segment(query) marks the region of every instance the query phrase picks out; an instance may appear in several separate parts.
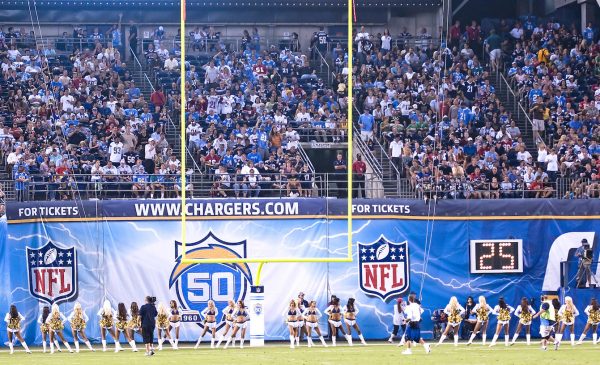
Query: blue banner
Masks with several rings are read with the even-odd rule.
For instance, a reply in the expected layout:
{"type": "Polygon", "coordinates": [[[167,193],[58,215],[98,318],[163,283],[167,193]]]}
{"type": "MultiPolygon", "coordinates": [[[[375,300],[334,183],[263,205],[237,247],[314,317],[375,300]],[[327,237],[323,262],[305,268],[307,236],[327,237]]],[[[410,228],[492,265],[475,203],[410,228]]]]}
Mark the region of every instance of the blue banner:
{"type": "MultiPolygon", "coordinates": [[[[358,323],[367,339],[386,339],[391,331],[393,307],[396,299],[414,290],[421,298],[425,312],[422,327],[426,335],[431,336],[433,310],[445,307],[451,296],[457,296],[463,305],[467,296],[485,295],[492,306],[503,296],[511,306],[518,306],[522,297],[533,298],[537,310],[541,292],[557,292],[561,285],[561,261],[574,261],[574,252],[584,237],[590,242],[596,258],[600,253],[595,241],[596,231],[600,226],[599,201],[574,205],[570,202],[537,200],[515,202],[453,201],[430,206],[420,201],[383,200],[354,202],[353,239],[353,263],[330,263],[266,264],[261,282],[265,289],[265,340],[283,340],[288,338],[283,315],[289,301],[303,291],[307,300],[315,300],[323,311],[332,293],[340,297],[343,305],[352,296],[359,307],[358,323]]],[[[247,299],[258,268],[253,264],[185,264],[181,262],[182,250],[178,201],[117,201],[34,203],[10,204],[7,212],[9,224],[0,221],[0,267],[6,278],[0,289],[0,307],[6,310],[14,302],[26,318],[24,334],[29,342],[41,342],[41,336],[36,322],[43,306],[56,302],[67,316],[77,300],[91,319],[86,331],[91,338],[99,340],[97,311],[106,297],[115,307],[120,303],[142,302],[145,296],[153,294],[163,303],[175,298],[183,309],[203,311],[209,299],[214,299],[220,312],[229,300],[247,299]]],[[[186,257],[197,258],[345,257],[347,238],[345,201],[321,199],[297,200],[215,200],[193,200],[187,208],[191,216],[187,226],[186,257]]],[[[581,314],[576,324],[578,334],[586,322],[583,310],[598,290],[590,289],[575,290],[572,280],[578,264],[567,265],[570,274],[567,295],[572,295],[581,314]]],[[[181,332],[181,340],[195,340],[200,332],[200,324],[184,323],[181,332]]],[[[600,279],[598,264],[594,264],[591,271],[600,279]]],[[[321,328],[327,332],[326,319],[321,318],[321,328]]],[[[538,324],[535,320],[532,334],[536,335],[538,324]]],[[[0,335],[4,339],[6,328],[2,325],[0,335]]]]}

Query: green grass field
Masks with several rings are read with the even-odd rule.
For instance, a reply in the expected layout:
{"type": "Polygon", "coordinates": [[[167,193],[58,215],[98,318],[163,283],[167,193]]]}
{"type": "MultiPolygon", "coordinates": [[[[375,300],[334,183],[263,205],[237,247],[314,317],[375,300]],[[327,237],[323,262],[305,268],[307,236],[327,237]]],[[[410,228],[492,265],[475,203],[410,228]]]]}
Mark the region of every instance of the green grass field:
{"type": "Polygon", "coordinates": [[[24,353],[21,348],[12,356],[5,350],[0,351],[0,364],[70,365],[75,364],[178,364],[259,364],[355,364],[368,365],[391,364],[466,364],[470,365],[481,364],[529,364],[533,365],[550,364],[598,364],[600,359],[600,345],[594,346],[590,343],[574,347],[564,343],[558,351],[551,349],[543,352],[537,344],[530,345],[520,344],[507,348],[502,343],[491,349],[475,344],[469,347],[459,343],[458,347],[448,344],[433,348],[431,354],[425,354],[421,346],[416,347],[411,356],[401,355],[402,348],[385,343],[372,343],[367,346],[356,345],[352,347],[342,346],[324,348],[320,346],[308,348],[304,345],[293,350],[282,344],[270,344],[263,348],[247,348],[211,349],[205,346],[195,351],[184,344],[183,348],[177,351],[169,349],[158,352],[154,357],[146,357],[143,352],[134,353],[128,350],[119,353],[98,351],[94,353],[85,350],[78,354],[64,352],[51,355],[42,353],[37,347],[31,355],[24,353]]]}

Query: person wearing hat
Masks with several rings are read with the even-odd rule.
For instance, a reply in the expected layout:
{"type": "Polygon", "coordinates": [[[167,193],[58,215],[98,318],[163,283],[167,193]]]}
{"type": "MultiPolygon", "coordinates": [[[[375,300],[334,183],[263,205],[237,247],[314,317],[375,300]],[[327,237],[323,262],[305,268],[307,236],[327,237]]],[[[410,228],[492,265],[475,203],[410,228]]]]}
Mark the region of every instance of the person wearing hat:
{"type": "Polygon", "coordinates": [[[402,335],[401,340],[399,346],[403,346],[404,344],[406,328],[405,320],[406,318],[404,311],[406,304],[401,297],[396,300],[394,304],[393,321],[393,329],[391,334],[388,340],[389,343],[393,343],[394,339],[398,334],[399,329],[402,328],[402,335]]]}
{"type": "Polygon", "coordinates": [[[576,277],[576,280],[578,288],[586,288],[587,283],[590,283],[592,277],[591,272],[591,266],[593,259],[593,252],[589,243],[587,239],[583,238],[581,242],[581,246],[576,250],[575,255],[578,259],[578,269],[576,277]]]}

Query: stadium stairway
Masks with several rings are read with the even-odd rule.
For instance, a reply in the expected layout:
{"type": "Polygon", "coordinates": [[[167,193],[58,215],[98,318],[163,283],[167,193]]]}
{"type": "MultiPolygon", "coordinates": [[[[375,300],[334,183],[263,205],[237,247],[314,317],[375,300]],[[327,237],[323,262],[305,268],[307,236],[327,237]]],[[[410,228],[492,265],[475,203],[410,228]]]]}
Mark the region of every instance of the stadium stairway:
{"type": "Polygon", "coordinates": [[[523,141],[526,146],[526,150],[529,151],[533,158],[533,161],[536,161],[537,155],[537,145],[534,140],[531,126],[525,115],[521,112],[519,113],[519,102],[513,98],[513,92],[510,88],[510,85],[506,83],[502,77],[495,72],[489,80],[494,87],[498,98],[506,108],[516,123],[516,126],[520,129],[523,141]]]}

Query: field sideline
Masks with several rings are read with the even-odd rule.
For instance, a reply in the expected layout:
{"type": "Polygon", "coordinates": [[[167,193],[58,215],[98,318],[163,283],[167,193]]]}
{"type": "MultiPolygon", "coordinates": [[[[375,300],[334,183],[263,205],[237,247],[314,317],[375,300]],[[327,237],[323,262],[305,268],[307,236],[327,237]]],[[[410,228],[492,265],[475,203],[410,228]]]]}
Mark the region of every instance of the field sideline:
{"type": "Polygon", "coordinates": [[[340,345],[336,348],[319,346],[309,349],[304,345],[293,350],[282,344],[270,344],[263,348],[249,348],[210,349],[205,346],[195,351],[191,346],[184,344],[180,350],[174,351],[169,348],[159,352],[154,357],[145,357],[143,351],[136,353],[126,350],[117,354],[111,351],[104,353],[100,351],[93,353],[86,350],[78,354],[71,354],[65,351],[51,355],[42,353],[40,348],[34,348],[34,353],[30,355],[23,352],[21,347],[13,356],[4,350],[0,351],[0,364],[70,365],[75,364],[126,364],[130,365],[141,364],[196,364],[200,361],[204,363],[229,364],[345,364],[395,364],[399,363],[414,364],[503,364],[539,364],[544,363],[597,364],[600,357],[600,346],[594,346],[590,343],[574,347],[564,343],[558,352],[550,348],[546,351],[541,350],[536,340],[530,347],[521,342],[507,348],[502,343],[493,348],[484,347],[477,344],[468,347],[461,343],[458,347],[448,344],[432,348],[432,354],[425,354],[421,346],[416,347],[410,356],[401,355],[402,348],[382,342],[372,343],[367,346],[356,345],[352,347],[340,345]]]}

